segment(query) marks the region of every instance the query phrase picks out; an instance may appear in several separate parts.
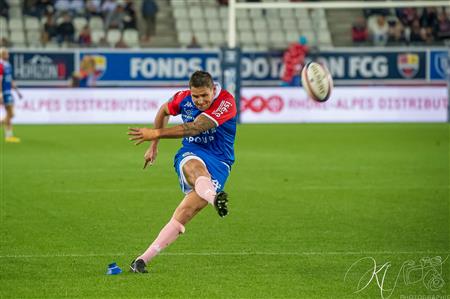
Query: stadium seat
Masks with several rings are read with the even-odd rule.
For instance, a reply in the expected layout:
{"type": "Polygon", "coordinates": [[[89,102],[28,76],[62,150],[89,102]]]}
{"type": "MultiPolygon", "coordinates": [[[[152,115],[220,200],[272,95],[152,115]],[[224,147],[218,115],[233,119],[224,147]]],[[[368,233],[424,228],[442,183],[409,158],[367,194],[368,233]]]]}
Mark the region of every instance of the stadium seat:
{"type": "Polygon", "coordinates": [[[9,30],[23,30],[23,23],[21,18],[10,18],[9,21],[9,25],[8,23],[9,30]]]}
{"type": "Polygon", "coordinates": [[[305,9],[295,9],[294,11],[294,15],[298,18],[296,19],[302,19],[309,18],[309,15],[307,10],[305,9]]]}
{"type": "Polygon", "coordinates": [[[280,19],[281,18],[275,18],[271,20],[269,19],[267,20],[268,26],[271,30],[281,30],[283,28],[282,23],[280,19]]]}
{"type": "Polygon", "coordinates": [[[192,34],[191,31],[184,31],[180,30],[179,32],[178,30],[178,42],[183,46],[188,46],[191,42],[192,38],[192,34]]]}
{"type": "Polygon", "coordinates": [[[207,21],[206,25],[208,29],[214,31],[223,30],[221,22],[216,18],[208,18],[207,21]]]}
{"type": "Polygon", "coordinates": [[[209,41],[208,34],[206,31],[195,31],[195,35],[198,43],[203,46],[208,45],[209,41]]]}
{"type": "Polygon", "coordinates": [[[28,44],[36,45],[40,44],[41,40],[41,33],[39,29],[40,28],[35,28],[39,30],[31,30],[31,29],[26,31],[26,36],[28,44]]]}
{"type": "Polygon", "coordinates": [[[270,31],[269,35],[270,39],[271,45],[278,48],[286,48],[287,44],[286,37],[283,31],[279,30],[281,31],[270,31]]]}
{"type": "Polygon", "coordinates": [[[264,14],[262,9],[250,9],[249,12],[249,16],[254,19],[259,19],[264,17],[264,14]]]}
{"type": "Polygon", "coordinates": [[[204,20],[205,19],[192,19],[191,22],[192,28],[194,32],[197,31],[203,31],[207,30],[206,24],[204,20]]]}
{"type": "Polygon", "coordinates": [[[241,45],[246,47],[249,46],[255,46],[255,36],[253,32],[254,31],[241,31],[239,35],[239,41],[241,45]]]}
{"type": "Polygon", "coordinates": [[[249,17],[248,10],[244,9],[238,9],[240,10],[236,10],[236,18],[237,20],[242,19],[240,20],[244,19],[247,20],[249,17]]]}
{"type": "Polygon", "coordinates": [[[220,30],[221,31],[209,31],[209,40],[212,46],[216,47],[223,46],[226,42],[224,33],[220,30]]]}
{"type": "MultiPolygon", "coordinates": [[[[22,10],[20,6],[11,6],[9,10],[9,15],[10,19],[13,18],[21,18],[23,17],[22,10]]],[[[9,1],[12,2],[14,1],[9,1]]]]}
{"type": "Polygon", "coordinates": [[[123,33],[123,39],[126,44],[131,47],[135,47],[139,46],[139,34],[137,30],[135,29],[125,29],[123,33]]]}
{"type": "Polygon", "coordinates": [[[173,15],[176,20],[181,19],[186,19],[190,16],[189,15],[187,11],[186,8],[177,6],[173,9],[173,15]]]}
{"type": "Polygon", "coordinates": [[[182,7],[184,9],[186,8],[186,4],[185,1],[179,0],[171,0],[170,3],[173,8],[178,7],[182,7]]]}
{"type": "Polygon", "coordinates": [[[191,23],[189,19],[176,19],[175,25],[178,32],[179,31],[185,29],[190,29],[191,27],[191,23]]]}
{"type": "MultiPolygon", "coordinates": [[[[299,38],[301,34],[297,31],[296,30],[292,30],[287,32],[286,33],[286,42],[289,43],[298,42],[299,38]]],[[[308,41],[309,43],[309,40],[308,41]]]]}
{"type": "Polygon", "coordinates": [[[13,44],[13,45],[17,47],[20,45],[22,46],[26,44],[26,41],[25,36],[23,30],[11,30],[10,33],[10,40],[13,44]]]}
{"type": "Polygon", "coordinates": [[[269,9],[267,10],[266,11],[266,17],[269,21],[278,20],[279,20],[280,16],[280,10],[276,9],[269,9]]]}
{"type": "Polygon", "coordinates": [[[263,30],[267,30],[267,23],[265,19],[263,18],[254,18],[253,21],[253,27],[254,31],[259,32],[257,31],[263,30]]]}
{"type": "Polygon", "coordinates": [[[80,32],[87,23],[87,19],[83,17],[76,17],[75,19],[74,17],[73,24],[74,26],[76,31],[79,32],[80,32]]]}
{"type": "Polygon", "coordinates": [[[265,46],[266,48],[269,44],[268,33],[265,31],[258,31],[260,32],[256,32],[255,37],[256,44],[260,46],[265,46]]]}
{"type": "Polygon", "coordinates": [[[91,33],[91,38],[93,43],[97,44],[100,40],[101,38],[105,37],[105,34],[103,30],[93,30],[91,33]]]}
{"type": "Polygon", "coordinates": [[[122,35],[121,31],[117,29],[112,29],[108,30],[106,37],[107,38],[107,42],[111,44],[111,45],[115,45],[120,39],[122,35]]]}
{"type": "Polygon", "coordinates": [[[227,19],[228,17],[228,8],[223,6],[221,7],[219,7],[219,15],[221,19],[227,19]]]}
{"type": "Polygon", "coordinates": [[[292,30],[296,30],[298,29],[298,25],[297,24],[296,19],[282,19],[282,26],[284,30],[288,31],[292,30]]]}
{"type": "Polygon", "coordinates": [[[237,22],[237,29],[242,30],[250,30],[252,27],[252,25],[249,19],[238,19],[237,22]]]}
{"type": "Polygon", "coordinates": [[[104,26],[103,21],[101,17],[91,17],[91,19],[89,21],[89,25],[92,31],[97,30],[104,30],[104,26]]]}
{"type": "Polygon", "coordinates": [[[38,30],[42,27],[41,26],[39,19],[35,17],[26,17],[24,18],[25,22],[25,29],[28,30],[38,30]]]}
{"type": "Polygon", "coordinates": [[[5,38],[9,40],[9,32],[7,28],[7,26],[0,26],[0,39],[3,38],[5,38]]]}
{"type": "Polygon", "coordinates": [[[0,16],[0,30],[8,30],[8,23],[6,18],[0,16]]]}
{"type": "Polygon", "coordinates": [[[45,46],[46,49],[58,49],[60,48],[59,44],[51,42],[49,44],[48,42],[45,46]]]}
{"type": "Polygon", "coordinates": [[[304,31],[308,31],[312,29],[312,25],[309,19],[299,19],[297,24],[298,28],[299,28],[304,31]]]}
{"type": "Polygon", "coordinates": [[[190,7],[188,10],[188,14],[191,19],[203,19],[204,15],[203,14],[203,10],[199,7],[190,7]]]}
{"type": "Polygon", "coordinates": [[[211,19],[209,18],[213,18],[215,19],[219,18],[219,13],[217,8],[215,7],[205,7],[204,13],[206,18],[211,19]]]}
{"type": "Polygon", "coordinates": [[[294,10],[292,9],[281,9],[280,12],[280,16],[282,19],[285,18],[293,18],[295,17],[294,12],[294,10]]]}

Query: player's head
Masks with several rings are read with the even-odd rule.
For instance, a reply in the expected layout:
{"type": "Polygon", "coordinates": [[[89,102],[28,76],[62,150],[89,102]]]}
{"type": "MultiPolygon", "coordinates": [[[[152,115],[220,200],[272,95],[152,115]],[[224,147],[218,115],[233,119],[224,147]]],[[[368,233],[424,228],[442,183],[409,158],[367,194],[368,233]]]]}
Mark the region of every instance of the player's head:
{"type": "Polygon", "coordinates": [[[4,60],[8,60],[9,58],[9,54],[8,50],[4,47],[0,47],[0,59],[4,60]]]}
{"type": "Polygon", "coordinates": [[[214,99],[214,95],[216,90],[212,76],[208,72],[202,71],[196,71],[191,75],[189,83],[189,87],[191,92],[192,99],[195,105],[199,110],[204,111],[208,109],[211,105],[214,99]]]}

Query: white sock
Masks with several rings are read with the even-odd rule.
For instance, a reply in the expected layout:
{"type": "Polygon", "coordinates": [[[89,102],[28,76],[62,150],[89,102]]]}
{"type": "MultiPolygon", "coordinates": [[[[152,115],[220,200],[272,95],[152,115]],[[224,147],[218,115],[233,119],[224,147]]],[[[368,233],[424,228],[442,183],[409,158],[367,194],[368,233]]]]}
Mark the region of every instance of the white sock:
{"type": "Polygon", "coordinates": [[[12,137],[13,136],[13,132],[12,129],[10,130],[5,130],[5,133],[6,137],[12,137]]]}

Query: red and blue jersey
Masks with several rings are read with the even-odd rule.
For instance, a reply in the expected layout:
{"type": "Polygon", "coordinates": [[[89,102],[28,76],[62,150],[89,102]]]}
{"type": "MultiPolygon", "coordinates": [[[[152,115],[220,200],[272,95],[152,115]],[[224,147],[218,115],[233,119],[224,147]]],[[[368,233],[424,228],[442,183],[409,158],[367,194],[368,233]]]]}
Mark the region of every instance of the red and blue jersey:
{"type": "Polygon", "coordinates": [[[177,92],[168,103],[169,111],[171,115],[181,115],[182,119],[184,123],[191,122],[198,116],[202,114],[214,121],[216,127],[195,136],[191,136],[183,138],[183,147],[191,150],[200,149],[205,151],[231,166],[234,161],[234,144],[236,132],[236,121],[237,109],[234,97],[228,92],[220,88],[220,85],[216,84],[216,92],[214,100],[210,107],[204,111],[199,110],[195,105],[192,99],[190,90],[185,90],[177,92]]]}
{"type": "Polygon", "coordinates": [[[12,84],[12,68],[11,64],[7,61],[3,60],[0,60],[0,75],[2,78],[1,82],[2,86],[2,91],[3,95],[9,95],[11,94],[12,84]]]}

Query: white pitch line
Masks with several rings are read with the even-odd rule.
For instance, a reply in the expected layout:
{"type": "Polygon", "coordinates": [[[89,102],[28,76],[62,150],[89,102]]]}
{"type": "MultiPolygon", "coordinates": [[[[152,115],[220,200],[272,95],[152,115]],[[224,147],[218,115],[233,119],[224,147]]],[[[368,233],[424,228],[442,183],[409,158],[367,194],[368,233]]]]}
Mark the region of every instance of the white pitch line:
{"type": "MultiPolygon", "coordinates": [[[[259,256],[332,256],[361,255],[396,255],[427,254],[450,254],[450,251],[441,251],[369,251],[341,252],[337,251],[321,252],[247,252],[195,252],[161,253],[161,255],[172,256],[254,256],[252,255],[259,256]]],[[[16,259],[39,258],[78,257],[84,258],[85,257],[108,257],[131,256],[137,255],[136,253],[132,254],[120,253],[106,253],[102,254],[98,253],[92,253],[90,254],[54,254],[32,255],[0,255],[0,259],[16,259]]]]}

